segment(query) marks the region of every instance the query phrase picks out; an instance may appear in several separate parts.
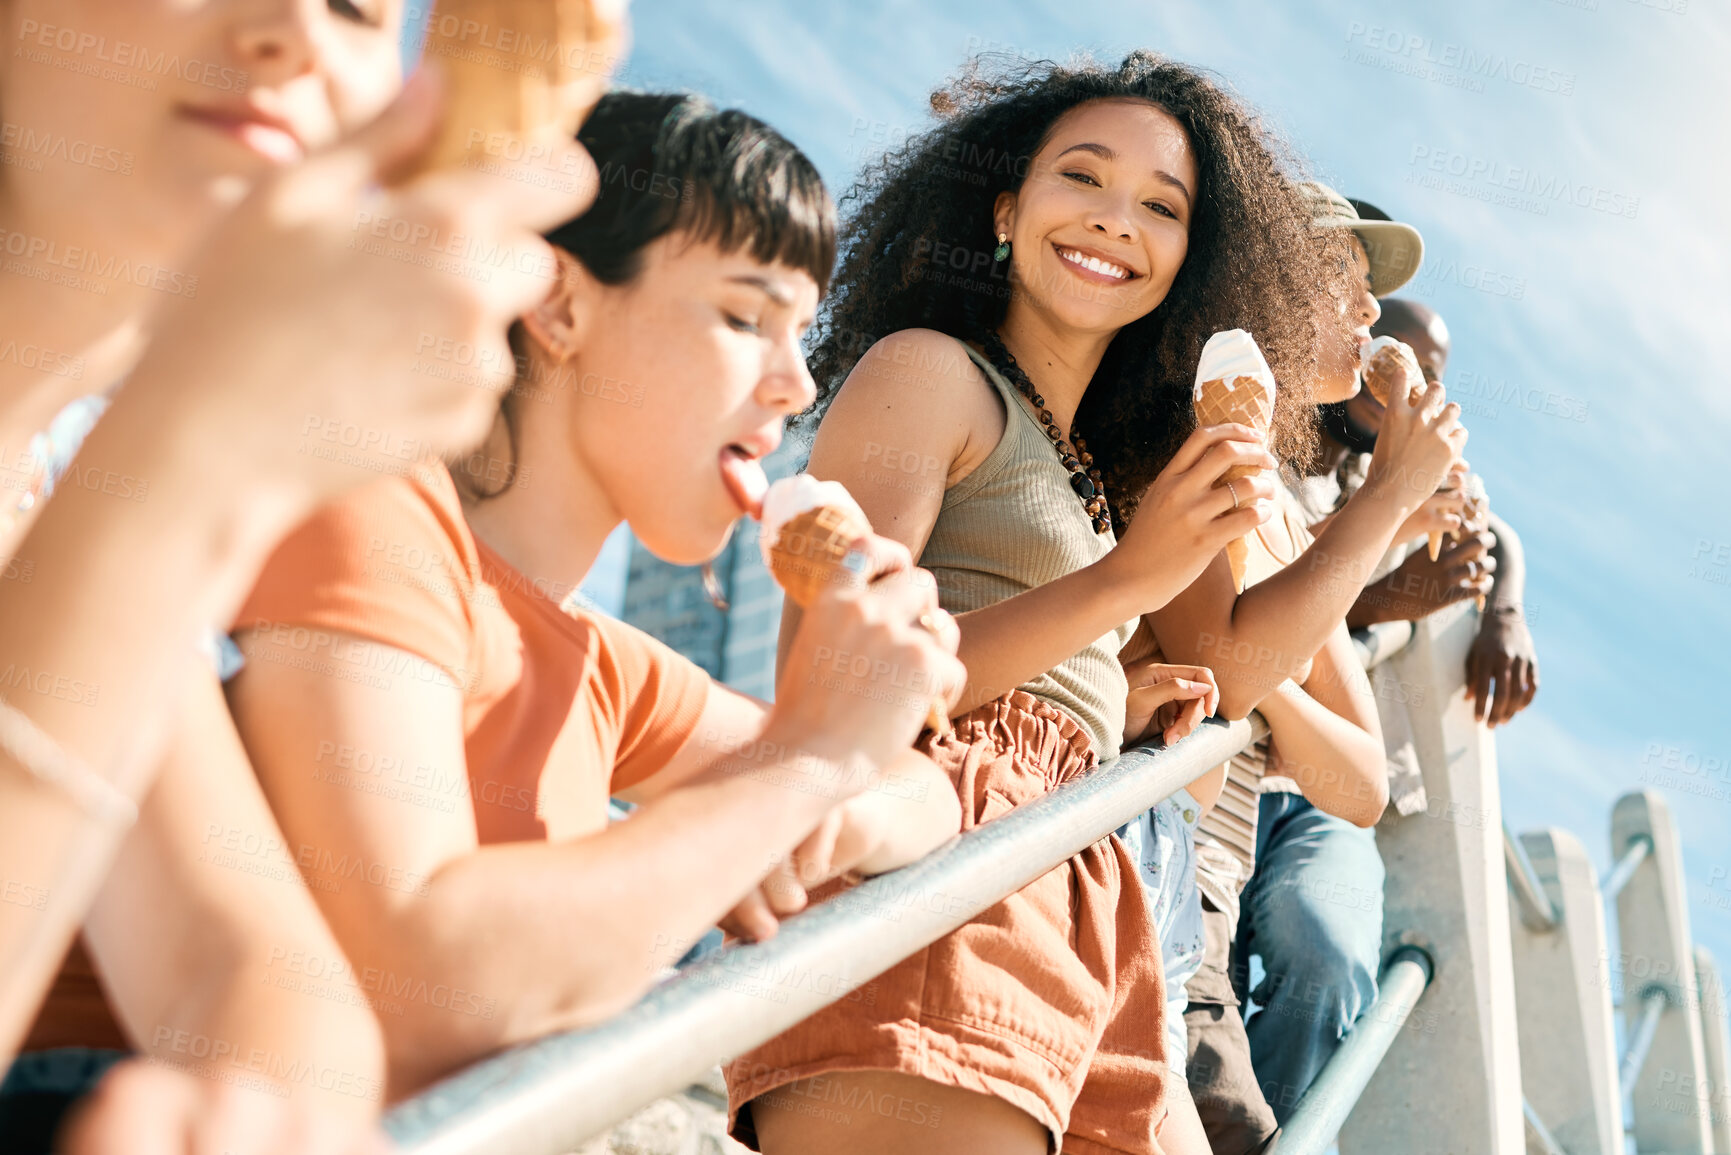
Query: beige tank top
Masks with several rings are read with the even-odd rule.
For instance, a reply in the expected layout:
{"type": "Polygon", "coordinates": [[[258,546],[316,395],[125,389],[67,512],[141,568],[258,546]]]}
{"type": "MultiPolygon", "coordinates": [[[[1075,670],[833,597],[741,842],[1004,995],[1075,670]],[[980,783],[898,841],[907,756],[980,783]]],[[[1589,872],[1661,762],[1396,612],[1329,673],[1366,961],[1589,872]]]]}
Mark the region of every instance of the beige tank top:
{"type": "MultiPolygon", "coordinates": [[[[943,608],[958,614],[983,608],[1065,576],[1098,560],[1116,544],[1112,532],[1097,535],[1050,441],[1030,406],[983,356],[968,347],[967,352],[1004,399],[1007,426],[1001,440],[981,465],[945,492],[940,511],[919,563],[935,575],[943,608]]],[[[1089,644],[1059,665],[1018,688],[1070,714],[1092,735],[1100,762],[1119,755],[1128,686],[1117,655],[1138,624],[1134,619],[1089,644]]]]}

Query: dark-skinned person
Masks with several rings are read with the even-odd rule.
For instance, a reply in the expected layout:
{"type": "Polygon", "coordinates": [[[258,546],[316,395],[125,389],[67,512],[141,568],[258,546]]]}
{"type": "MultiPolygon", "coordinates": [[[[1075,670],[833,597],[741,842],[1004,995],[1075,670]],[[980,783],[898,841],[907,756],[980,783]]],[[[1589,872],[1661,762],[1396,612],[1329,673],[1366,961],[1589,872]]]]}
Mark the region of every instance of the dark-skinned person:
{"type": "MultiPolygon", "coordinates": [[[[1525,565],[1523,544],[1516,531],[1492,509],[1485,528],[1446,541],[1434,562],[1425,549],[1410,549],[1400,564],[1367,587],[1347,618],[1354,628],[1385,621],[1416,620],[1468,598],[1486,598],[1479,630],[1468,656],[1468,691],[1474,702],[1475,716],[1493,727],[1506,723],[1531,703],[1538,689],[1538,661],[1524,606],[1525,565]]],[[[1309,508],[1325,515],[1355,484],[1374,445],[1384,408],[1365,390],[1344,405],[1325,408],[1321,449],[1299,492],[1309,508]]],[[[1399,298],[1383,301],[1383,316],[1372,331],[1409,344],[1427,380],[1443,380],[1451,349],[1449,330],[1441,316],[1421,302],[1399,298]]],[[[1427,508],[1433,516],[1421,530],[1459,530],[1462,501],[1459,493],[1444,493],[1427,508]]]]}
{"type": "MultiPolygon", "coordinates": [[[[1319,1061],[1373,997],[1381,930],[1381,867],[1372,830],[1386,803],[1388,774],[1376,703],[1352,647],[1344,616],[1361,586],[1338,581],[1328,545],[1340,523],[1312,535],[1309,515],[1284,483],[1276,496],[1283,515],[1248,538],[1243,601],[1278,583],[1294,583],[1330,609],[1328,638],[1296,671],[1267,673],[1279,686],[1256,703],[1270,734],[1189,788],[1205,808],[1196,833],[1196,875],[1203,902],[1204,955],[1187,989],[1188,1082],[1213,1151],[1236,1155],[1267,1150],[1297,1097],[1285,1087],[1307,1084],[1319,1061]],[[1376,901],[1351,909],[1308,901],[1343,880],[1366,879],[1376,901]],[[1247,959],[1259,947],[1270,977],[1255,992],[1264,1014],[1243,1019],[1247,959]],[[1270,1079],[1251,1035],[1271,1036],[1284,1062],[1270,1079]]],[[[1380,313],[1375,288],[1404,282],[1418,266],[1422,242],[1407,225],[1364,227],[1344,197],[1313,181],[1301,186],[1313,230],[1344,248],[1348,278],[1324,304],[1337,310],[1352,332],[1348,350],[1321,345],[1310,400],[1323,405],[1347,401],[1361,391],[1360,358],[1380,313]]],[[[1401,477],[1402,515],[1384,542],[1394,541],[1447,468],[1448,454],[1396,458],[1386,446],[1377,463],[1383,477],[1401,477]],[[1412,481],[1428,477],[1422,496],[1412,481]]],[[[1398,384],[1398,396],[1409,397],[1426,384],[1415,373],[1398,384]]],[[[1424,396],[1420,412],[1440,403],[1440,393],[1424,396]]],[[[1410,421],[1414,406],[1402,405],[1397,414],[1410,421]]]]}
{"type": "MultiPolygon", "coordinates": [[[[1242,102],[1197,70],[1145,51],[1113,64],[1086,62],[1002,71],[979,61],[931,99],[937,122],[871,167],[851,198],[835,299],[811,358],[822,410],[809,469],[849,487],[880,531],[900,541],[937,577],[941,605],[958,615],[968,680],[950,733],[920,739],[961,790],[966,827],[989,823],[1140,740],[1180,738],[1213,710],[1241,718],[1288,677],[1219,662],[1200,636],[1237,631],[1307,667],[1334,635],[1359,586],[1316,595],[1302,575],[1278,574],[1237,596],[1225,547],[1273,524],[1276,457],[1309,440],[1320,343],[1353,385],[1355,323],[1339,308],[1351,267],[1343,238],[1319,236],[1280,145],[1242,102]],[[1270,454],[1247,426],[1198,424],[1192,396],[1199,358],[1214,332],[1249,330],[1281,385],[1270,454]],[[983,149],[1017,162],[976,174],[941,159],[983,149]],[[1215,488],[1234,463],[1255,473],[1215,488]],[[1164,626],[1158,649],[1134,640],[1164,626]],[[885,461],[919,466],[913,479],[885,461]]],[[[767,1152],[881,1153],[1203,1152],[1210,1145],[1170,1063],[1161,950],[1138,862],[1110,835],[873,981],[873,999],[838,1002],[728,1067],[733,1134],[767,1152]],[[836,1100],[874,1105],[853,1113],[823,1108],[836,1100]]],[[[1425,403],[1390,419],[1375,474],[1323,544],[1363,584],[1416,498],[1395,476],[1446,466],[1456,432],[1441,390],[1425,390],[1425,403]]],[[[1358,747],[1383,775],[1381,742],[1363,731],[1358,747]]],[[[1361,818],[1372,823],[1382,807],[1366,791],[1361,818]]],[[[784,640],[800,620],[784,609],[784,640]]],[[[1368,692],[1359,714],[1374,727],[1368,692]]]]}

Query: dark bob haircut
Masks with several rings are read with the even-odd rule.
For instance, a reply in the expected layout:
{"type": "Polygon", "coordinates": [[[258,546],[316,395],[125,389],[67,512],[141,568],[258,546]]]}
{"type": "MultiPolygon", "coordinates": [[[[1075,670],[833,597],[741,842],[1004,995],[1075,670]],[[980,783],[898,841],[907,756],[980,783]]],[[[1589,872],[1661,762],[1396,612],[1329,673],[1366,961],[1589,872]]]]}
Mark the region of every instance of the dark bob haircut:
{"type": "MultiPolygon", "coordinates": [[[[719,111],[696,95],[613,92],[603,97],[576,136],[597,165],[600,183],[596,201],[586,212],[544,234],[549,243],[572,254],[596,279],[611,286],[629,283],[641,270],[646,247],[676,231],[696,242],[714,241],[725,253],[744,251],[765,264],[780,264],[809,273],[823,294],[828,287],[837,255],[836,208],[813,164],[796,146],[760,120],[736,110],[719,111]]],[[[531,367],[530,341],[520,321],[508,334],[519,380],[503,399],[500,412],[511,451],[503,485],[484,492],[475,482],[490,474],[484,448],[452,472],[477,497],[495,497],[513,484],[517,454],[517,400],[531,367]]]]}
{"type": "Polygon", "coordinates": [[[777,263],[808,272],[822,292],[827,290],[836,255],[836,211],[815,167],[798,148],[762,121],[736,110],[718,111],[700,96],[617,92],[604,97],[578,133],[578,141],[589,151],[600,173],[598,200],[586,213],[546,234],[550,243],[571,253],[602,283],[623,284],[638,273],[645,247],[670,232],[683,231],[696,241],[713,241],[725,252],[745,251],[766,264],[777,263]]]}

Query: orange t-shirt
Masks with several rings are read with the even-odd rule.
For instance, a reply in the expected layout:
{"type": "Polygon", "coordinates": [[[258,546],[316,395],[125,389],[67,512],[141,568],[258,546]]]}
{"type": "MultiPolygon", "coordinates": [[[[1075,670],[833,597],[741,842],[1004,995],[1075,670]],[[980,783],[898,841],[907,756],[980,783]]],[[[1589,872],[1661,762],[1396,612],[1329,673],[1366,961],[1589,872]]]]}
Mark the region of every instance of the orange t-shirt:
{"type": "MultiPolygon", "coordinates": [[[[462,689],[468,795],[425,768],[371,766],[361,772],[396,778],[395,789],[421,792],[437,804],[472,805],[481,843],[578,837],[605,827],[607,797],[651,775],[669,760],[695,729],[707,697],[709,678],[700,668],[647,634],[607,617],[564,608],[472,535],[448,473],[437,467],[417,470],[412,478],[381,480],[318,512],[278,546],[236,623],[234,631],[267,630],[311,661],[349,678],[392,679],[417,676],[406,661],[369,643],[382,643],[436,664],[462,689]],[[337,640],[335,630],[367,641],[337,640]]],[[[125,1047],[88,955],[75,943],[23,1047],[27,1050],[64,1046],[125,1047]]]]}
{"type": "MultiPolygon", "coordinates": [[[[668,762],[695,729],[707,697],[709,678],[698,666],[639,630],[604,616],[565,608],[475,537],[464,520],[454,484],[445,468],[433,467],[373,484],[318,512],[279,545],[234,625],[236,634],[255,629],[312,662],[341,667],[345,677],[392,679],[416,676],[401,656],[366,643],[377,642],[439,666],[462,690],[468,791],[481,843],[574,837],[605,827],[607,797],[650,776],[668,762]]],[[[372,767],[369,773],[398,775],[400,789],[438,791],[440,783],[423,769],[372,767]]]]}

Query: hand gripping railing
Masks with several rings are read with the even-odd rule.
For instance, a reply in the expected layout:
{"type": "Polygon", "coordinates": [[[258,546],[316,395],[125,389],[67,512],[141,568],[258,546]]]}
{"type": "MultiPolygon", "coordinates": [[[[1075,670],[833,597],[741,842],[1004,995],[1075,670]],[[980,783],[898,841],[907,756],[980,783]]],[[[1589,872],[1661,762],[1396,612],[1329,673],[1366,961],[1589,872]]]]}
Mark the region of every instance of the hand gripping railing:
{"type": "Polygon", "coordinates": [[[626,1012],[592,1029],[557,1034],[511,1048],[452,1076],[389,1112],[384,1124],[404,1155],[560,1155],[661,1097],[682,1090],[724,1058],[740,1054],[860,987],[905,957],[955,929],[1251,744],[1266,729],[1258,722],[1209,723],[1168,749],[1132,748],[1110,763],[957,838],[916,863],[865,882],[783,923],[777,935],[766,943],[732,945],[663,983],[626,1012]]]}

